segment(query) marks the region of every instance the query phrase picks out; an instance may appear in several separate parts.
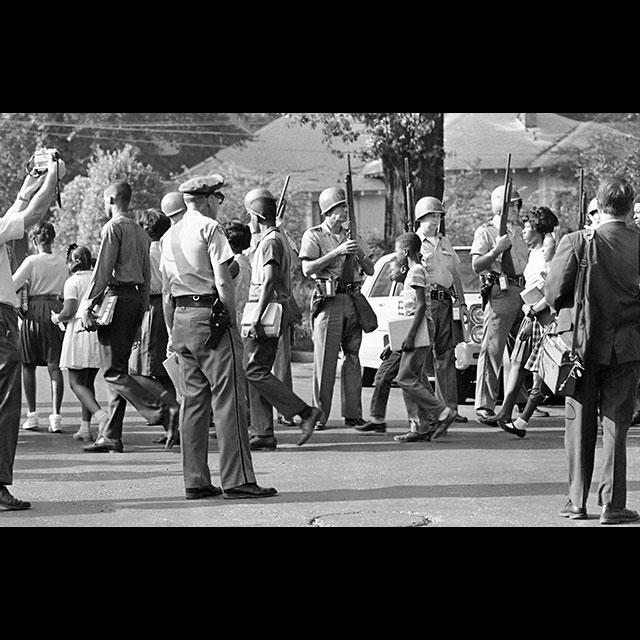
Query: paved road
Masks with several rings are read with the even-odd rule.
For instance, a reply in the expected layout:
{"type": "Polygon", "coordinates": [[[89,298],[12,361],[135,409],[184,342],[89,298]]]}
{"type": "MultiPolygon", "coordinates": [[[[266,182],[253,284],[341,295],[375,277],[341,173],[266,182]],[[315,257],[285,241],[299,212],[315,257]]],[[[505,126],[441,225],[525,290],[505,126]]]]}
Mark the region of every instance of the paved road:
{"type": "MultiPolygon", "coordinates": [[[[278,433],[279,445],[277,452],[253,452],[259,484],[278,488],[278,497],[260,501],[184,500],[179,447],[169,452],[151,442],[160,430],[146,426],[144,419],[129,408],[125,420],[125,454],[86,454],[71,436],[79,424],[80,412],[74,395],[68,390],[63,407],[63,435],[21,431],[15,468],[14,495],[34,503],[30,512],[0,512],[0,526],[106,526],[129,527],[161,526],[352,527],[513,527],[603,527],[599,525],[595,481],[589,502],[590,520],[569,522],[556,514],[566,500],[566,478],[561,407],[551,407],[552,418],[533,420],[528,436],[523,440],[474,422],[454,425],[446,438],[436,442],[403,445],[392,442],[393,435],[406,431],[406,419],[399,389],[391,390],[388,434],[363,436],[344,426],[339,415],[339,380],[335,392],[331,429],[316,433],[304,447],[296,446],[297,428],[281,428],[278,433]]],[[[632,429],[629,439],[629,507],[640,508],[640,429],[632,429]]],[[[302,397],[310,398],[311,364],[294,364],[294,385],[302,397]]],[[[46,425],[48,390],[45,369],[38,369],[39,396],[46,425]]],[[[210,465],[216,482],[218,460],[216,441],[211,438],[210,465]]],[[[373,389],[363,390],[365,416],[373,389]]],[[[104,382],[98,377],[98,398],[105,399],[104,382]]],[[[472,415],[471,404],[460,409],[468,417],[472,415]]],[[[596,472],[601,467],[598,450],[596,472]]]]}

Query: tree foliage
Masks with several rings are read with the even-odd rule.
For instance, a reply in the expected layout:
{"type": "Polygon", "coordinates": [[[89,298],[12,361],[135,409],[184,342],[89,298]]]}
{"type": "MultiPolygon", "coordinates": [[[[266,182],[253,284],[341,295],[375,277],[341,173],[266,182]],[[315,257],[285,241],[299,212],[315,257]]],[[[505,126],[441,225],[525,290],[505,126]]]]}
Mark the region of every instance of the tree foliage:
{"type": "Polygon", "coordinates": [[[342,152],[334,147],[334,142],[339,139],[348,144],[356,143],[362,135],[367,139],[357,153],[363,161],[381,158],[385,182],[385,217],[384,240],[387,245],[391,245],[395,236],[402,231],[405,206],[405,175],[404,158],[409,159],[412,180],[415,188],[416,199],[429,195],[441,198],[444,190],[444,113],[315,113],[295,114],[285,114],[301,123],[322,129],[324,141],[340,156],[342,152]]]}
{"type": "Polygon", "coordinates": [[[100,244],[100,230],[108,220],[104,207],[103,192],[110,183],[117,180],[125,180],[132,186],[133,194],[130,209],[136,212],[151,208],[158,208],[163,195],[167,190],[160,174],[151,167],[138,160],[139,149],[127,144],[121,151],[106,151],[98,147],[89,162],[86,175],[76,177],[65,186],[62,195],[63,208],[55,212],[52,221],[56,227],[57,241],[62,247],[74,242],[86,246],[96,255],[100,244]]]}

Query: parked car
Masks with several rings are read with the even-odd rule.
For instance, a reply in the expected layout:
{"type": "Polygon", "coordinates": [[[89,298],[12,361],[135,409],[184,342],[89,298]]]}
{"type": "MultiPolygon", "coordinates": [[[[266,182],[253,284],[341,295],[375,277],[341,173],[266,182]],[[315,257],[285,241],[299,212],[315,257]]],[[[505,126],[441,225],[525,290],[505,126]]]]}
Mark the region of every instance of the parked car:
{"type": "MultiPolygon", "coordinates": [[[[373,275],[366,277],[362,286],[362,292],[367,298],[378,318],[378,329],[372,333],[364,334],[360,354],[360,360],[363,367],[363,386],[372,386],[375,375],[380,363],[380,354],[388,343],[388,321],[402,314],[402,300],[400,295],[403,285],[389,280],[390,263],[395,254],[391,253],[383,256],[376,262],[373,275]]],[[[464,342],[458,306],[454,306],[454,318],[458,343],[455,350],[458,385],[458,402],[463,403],[475,394],[475,383],[478,357],[482,335],[483,313],[480,292],[480,283],[478,275],[474,273],[471,266],[470,247],[459,247],[453,247],[461,261],[460,273],[470,318],[467,328],[468,341],[464,342]]]]}

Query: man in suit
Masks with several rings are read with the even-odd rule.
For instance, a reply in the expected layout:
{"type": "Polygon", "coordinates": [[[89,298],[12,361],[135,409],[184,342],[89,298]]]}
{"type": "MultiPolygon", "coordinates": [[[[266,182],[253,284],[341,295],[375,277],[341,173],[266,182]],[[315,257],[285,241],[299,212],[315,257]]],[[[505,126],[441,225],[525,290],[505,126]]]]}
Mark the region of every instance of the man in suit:
{"type": "Polygon", "coordinates": [[[582,311],[578,326],[578,351],[586,368],[577,383],[574,394],[566,400],[566,425],[565,440],[569,469],[569,500],[559,515],[573,519],[585,519],[587,515],[586,503],[593,474],[599,411],[603,430],[603,463],[598,493],[598,505],[602,507],[601,524],[619,524],[640,520],[640,514],[626,508],[626,436],[631,423],[636,388],[640,374],[640,303],[639,234],[625,225],[625,218],[631,211],[634,198],[633,189],[623,177],[604,179],[597,192],[599,223],[596,229],[568,234],[560,242],[547,279],[545,290],[546,299],[556,311],[567,310],[558,316],[558,333],[570,330],[573,316],[569,311],[573,306],[580,257],[584,255],[587,263],[582,311]]]}

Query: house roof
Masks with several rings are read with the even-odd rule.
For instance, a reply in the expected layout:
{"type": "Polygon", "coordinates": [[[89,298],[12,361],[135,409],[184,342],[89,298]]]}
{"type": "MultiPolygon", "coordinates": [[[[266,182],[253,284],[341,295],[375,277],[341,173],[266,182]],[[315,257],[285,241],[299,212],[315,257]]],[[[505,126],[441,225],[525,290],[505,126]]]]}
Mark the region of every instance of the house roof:
{"type": "MultiPolygon", "coordinates": [[[[445,140],[445,171],[469,169],[473,167],[484,170],[504,169],[508,152],[512,154],[512,169],[535,169],[549,166],[555,162],[555,152],[572,146],[585,147],[594,130],[615,130],[607,125],[590,122],[580,122],[552,113],[535,113],[535,126],[527,128],[517,113],[447,113],[444,120],[445,140]]],[[[229,147],[188,170],[183,177],[215,173],[221,162],[230,162],[262,175],[290,174],[298,189],[317,192],[329,186],[343,182],[347,165],[346,158],[340,158],[327,149],[320,129],[314,129],[283,116],[256,131],[253,138],[242,145],[229,147]]],[[[352,161],[354,191],[382,191],[380,160],[364,163],[353,154],[352,161]]],[[[334,143],[335,148],[353,153],[361,148],[366,140],[361,137],[357,144],[334,143]]]]}

